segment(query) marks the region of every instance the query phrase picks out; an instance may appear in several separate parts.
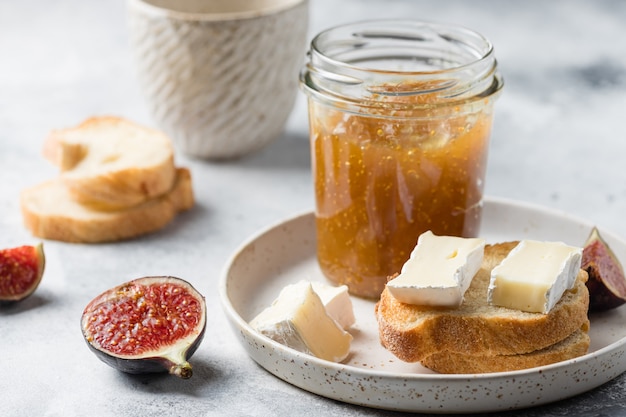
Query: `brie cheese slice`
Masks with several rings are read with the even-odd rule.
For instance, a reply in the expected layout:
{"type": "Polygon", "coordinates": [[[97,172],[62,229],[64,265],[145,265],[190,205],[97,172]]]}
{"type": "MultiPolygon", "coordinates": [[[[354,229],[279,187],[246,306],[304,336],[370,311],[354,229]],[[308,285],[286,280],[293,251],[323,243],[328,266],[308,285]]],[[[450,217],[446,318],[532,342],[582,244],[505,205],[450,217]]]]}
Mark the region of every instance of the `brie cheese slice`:
{"type": "Polygon", "coordinates": [[[339,362],[345,359],[349,353],[352,336],[341,327],[327,312],[320,298],[313,290],[311,283],[303,281],[298,283],[286,286],[272,304],[260,313],[250,322],[251,327],[268,337],[282,344],[302,352],[313,355],[319,358],[335,362],[339,362]]]}
{"type": "Polygon", "coordinates": [[[418,242],[407,261],[403,266],[399,275],[387,283],[387,289],[399,301],[410,304],[433,306],[458,307],[462,302],[464,295],[476,273],[480,268],[484,254],[485,240],[478,238],[466,238],[447,236],[437,236],[428,231],[419,236],[418,242]]]}
{"type": "Polygon", "coordinates": [[[488,291],[488,302],[493,305],[530,312],[548,313],[561,298],[564,292],[574,286],[582,262],[582,248],[568,246],[561,242],[547,242],[524,240],[519,243],[498,266],[492,269],[488,291]]]}
{"type": "Polygon", "coordinates": [[[327,313],[340,324],[343,329],[348,329],[355,323],[355,319],[352,302],[349,295],[347,285],[335,286],[320,282],[311,282],[313,290],[317,293],[325,307],[327,313]]]}

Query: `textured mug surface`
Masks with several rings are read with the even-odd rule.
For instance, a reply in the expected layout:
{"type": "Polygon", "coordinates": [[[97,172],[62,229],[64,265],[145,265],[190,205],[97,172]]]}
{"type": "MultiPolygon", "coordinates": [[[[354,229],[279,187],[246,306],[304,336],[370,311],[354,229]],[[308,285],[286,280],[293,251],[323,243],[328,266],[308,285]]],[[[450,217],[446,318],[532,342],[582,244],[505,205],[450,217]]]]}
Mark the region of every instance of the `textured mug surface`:
{"type": "Polygon", "coordinates": [[[279,137],[292,110],[297,92],[298,74],[305,57],[308,20],[308,0],[224,0],[213,2],[186,0],[128,0],[131,43],[137,67],[140,84],[153,116],[161,129],[171,137],[178,149],[191,156],[209,159],[221,159],[239,157],[259,149],[279,137]]]}

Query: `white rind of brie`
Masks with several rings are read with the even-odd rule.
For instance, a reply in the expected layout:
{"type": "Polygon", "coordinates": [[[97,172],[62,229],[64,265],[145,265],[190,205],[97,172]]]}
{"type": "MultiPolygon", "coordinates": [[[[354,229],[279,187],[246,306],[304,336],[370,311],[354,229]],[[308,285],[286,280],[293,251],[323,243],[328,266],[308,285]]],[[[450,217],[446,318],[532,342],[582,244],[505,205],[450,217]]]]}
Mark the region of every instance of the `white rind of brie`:
{"type": "Polygon", "coordinates": [[[571,289],[574,285],[582,262],[582,248],[569,246],[561,242],[547,242],[528,240],[523,240],[513,249],[501,263],[492,270],[488,292],[488,302],[493,305],[529,312],[542,313],[547,314],[561,298],[566,290],[571,289]]]}
{"type": "Polygon", "coordinates": [[[419,236],[417,244],[398,276],[387,283],[387,289],[399,301],[410,304],[430,306],[458,307],[462,303],[465,292],[469,287],[473,278],[481,266],[484,254],[485,239],[476,238],[466,238],[447,236],[436,236],[430,230],[419,236]]]}
{"type": "Polygon", "coordinates": [[[352,336],[341,327],[327,312],[320,298],[314,291],[310,282],[303,281],[298,283],[289,285],[282,289],[277,299],[250,322],[251,327],[266,336],[284,345],[319,358],[335,362],[340,362],[346,358],[349,353],[352,336]]]}

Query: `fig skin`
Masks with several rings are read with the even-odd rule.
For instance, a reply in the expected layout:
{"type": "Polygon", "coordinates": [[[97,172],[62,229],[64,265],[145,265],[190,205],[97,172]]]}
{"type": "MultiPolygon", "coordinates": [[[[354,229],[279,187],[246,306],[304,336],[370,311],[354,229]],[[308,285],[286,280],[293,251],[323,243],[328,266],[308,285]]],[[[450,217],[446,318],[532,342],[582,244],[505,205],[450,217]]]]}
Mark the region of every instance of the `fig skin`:
{"type": "Polygon", "coordinates": [[[134,374],[162,373],[166,371],[183,379],[190,379],[193,375],[193,371],[191,366],[187,361],[196,351],[204,337],[206,325],[197,338],[185,351],[181,352],[184,361],[173,361],[164,357],[159,357],[135,359],[127,359],[109,354],[104,351],[94,347],[91,343],[87,342],[90,349],[100,360],[113,368],[125,373],[134,374]]]}
{"type": "MultiPolygon", "coordinates": [[[[206,306],[204,298],[190,283],[179,278],[168,276],[154,276],[141,278],[119,285],[104,292],[95,298],[86,306],[81,319],[81,327],[84,339],[92,352],[102,361],[112,367],[125,373],[138,374],[166,372],[184,379],[189,379],[193,374],[192,368],[187,360],[192,356],[202,342],[206,328],[206,306]],[[159,284],[172,284],[184,288],[201,307],[197,323],[190,332],[179,338],[175,338],[168,344],[137,353],[119,353],[113,352],[102,346],[96,340],[96,334],[89,331],[89,323],[100,306],[115,305],[118,300],[127,300],[139,301],[142,295],[133,291],[138,287],[146,287],[159,284]]],[[[145,320],[150,320],[152,316],[141,316],[145,320]]],[[[138,343],[137,347],[140,351],[144,347],[138,343]]],[[[156,316],[157,320],[163,317],[156,316]]]]}
{"type": "Polygon", "coordinates": [[[585,270],[589,276],[587,284],[590,295],[590,299],[589,312],[595,312],[605,311],[616,308],[626,303],[626,278],[621,264],[609,246],[601,236],[597,228],[594,228],[591,233],[583,249],[583,253],[581,269],[585,270]]]}
{"type": "Polygon", "coordinates": [[[43,277],[46,262],[43,244],[41,242],[33,246],[25,245],[20,247],[5,249],[0,251],[0,283],[4,280],[12,280],[16,278],[12,274],[29,272],[27,270],[32,269],[30,265],[23,263],[24,259],[15,259],[25,255],[24,250],[33,250],[32,256],[36,258],[34,261],[37,269],[33,280],[29,283],[27,288],[21,292],[6,292],[0,291],[0,304],[12,304],[23,300],[33,294],[38,287],[43,277]]]}

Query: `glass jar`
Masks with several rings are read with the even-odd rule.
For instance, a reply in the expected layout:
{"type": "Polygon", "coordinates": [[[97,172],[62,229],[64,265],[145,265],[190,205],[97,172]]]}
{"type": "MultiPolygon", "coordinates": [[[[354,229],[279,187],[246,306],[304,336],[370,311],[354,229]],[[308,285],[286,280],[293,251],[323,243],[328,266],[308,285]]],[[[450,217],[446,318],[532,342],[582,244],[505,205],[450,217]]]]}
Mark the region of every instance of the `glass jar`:
{"type": "Polygon", "coordinates": [[[310,136],[316,207],[317,257],[323,273],[333,282],[347,285],[353,295],[377,299],[390,276],[400,271],[415,245],[420,234],[428,230],[438,235],[473,237],[479,232],[485,175],[494,101],[503,86],[491,43],[478,33],[461,27],[427,22],[390,20],[355,23],[330,29],[319,34],[312,40],[309,59],[300,76],[301,86],[308,96],[310,136]]]}

